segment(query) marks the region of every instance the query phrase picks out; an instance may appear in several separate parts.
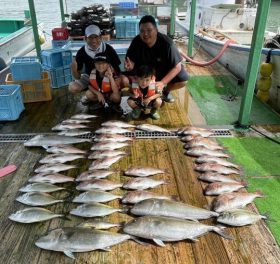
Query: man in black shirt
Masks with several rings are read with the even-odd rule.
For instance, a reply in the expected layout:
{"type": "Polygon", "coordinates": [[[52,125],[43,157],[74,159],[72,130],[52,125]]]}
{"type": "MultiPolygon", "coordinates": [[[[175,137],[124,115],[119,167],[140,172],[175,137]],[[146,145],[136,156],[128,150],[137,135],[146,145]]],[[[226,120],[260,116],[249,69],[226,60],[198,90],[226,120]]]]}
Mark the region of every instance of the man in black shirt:
{"type": "MultiPolygon", "coordinates": [[[[104,52],[110,60],[111,64],[115,72],[119,77],[120,73],[120,69],[119,65],[121,64],[120,60],[116,52],[113,47],[108,44],[104,43],[101,38],[101,32],[98,26],[94,25],[89,25],[85,30],[85,38],[86,44],[78,50],[76,56],[71,65],[72,73],[75,79],[69,85],[69,91],[73,93],[78,93],[88,89],[89,81],[89,76],[91,72],[94,67],[94,61],[93,59],[97,53],[104,52]]],[[[88,100],[84,96],[82,99],[82,103],[87,104],[88,100]]]]}
{"type": "Polygon", "coordinates": [[[148,65],[154,68],[156,72],[156,85],[157,89],[162,91],[164,100],[168,102],[173,102],[174,99],[169,92],[178,89],[185,87],[188,76],[182,64],[181,65],[182,58],[178,50],[172,40],[167,36],[158,32],[155,20],[153,16],[147,15],[142,17],[139,23],[140,34],[133,39],[128,50],[126,55],[125,66],[127,71],[133,71],[142,65],[148,65]]]}

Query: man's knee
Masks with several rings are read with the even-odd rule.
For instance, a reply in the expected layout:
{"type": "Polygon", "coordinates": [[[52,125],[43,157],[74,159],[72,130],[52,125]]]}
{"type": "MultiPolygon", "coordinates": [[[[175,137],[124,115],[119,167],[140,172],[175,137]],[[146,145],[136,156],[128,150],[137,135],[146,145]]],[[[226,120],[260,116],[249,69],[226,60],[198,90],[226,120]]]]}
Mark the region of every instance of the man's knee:
{"type": "Polygon", "coordinates": [[[71,83],[70,81],[68,88],[69,92],[74,93],[80,93],[83,89],[77,82],[73,81],[71,83]]]}
{"type": "Polygon", "coordinates": [[[183,82],[169,83],[167,86],[167,88],[169,91],[174,90],[180,89],[186,87],[187,81],[181,81],[183,82]]]}

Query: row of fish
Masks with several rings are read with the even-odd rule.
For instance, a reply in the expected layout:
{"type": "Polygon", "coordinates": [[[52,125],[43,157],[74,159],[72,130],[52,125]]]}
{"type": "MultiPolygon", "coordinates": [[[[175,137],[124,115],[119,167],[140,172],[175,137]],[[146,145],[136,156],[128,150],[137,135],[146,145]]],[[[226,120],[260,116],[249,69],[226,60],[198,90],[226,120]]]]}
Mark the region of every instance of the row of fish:
{"type": "Polygon", "coordinates": [[[231,175],[238,175],[242,174],[242,169],[237,165],[225,159],[230,157],[228,154],[224,153],[224,148],[214,141],[209,138],[209,136],[213,136],[213,131],[203,128],[186,127],[177,132],[182,135],[181,139],[184,143],[184,147],[186,150],[185,154],[196,158],[194,167],[196,171],[201,173],[197,178],[206,182],[210,182],[204,189],[204,195],[217,196],[213,201],[213,210],[221,214],[216,221],[229,225],[236,226],[240,226],[252,224],[261,219],[266,219],[266,217],[242,208],[248,204],[253,202],[256,197],[263,197],[262,193],[258,191],[252,193],[244,192],[236,192],[239,190],[247,186],[247,183],[231,177],[231,175]]]}

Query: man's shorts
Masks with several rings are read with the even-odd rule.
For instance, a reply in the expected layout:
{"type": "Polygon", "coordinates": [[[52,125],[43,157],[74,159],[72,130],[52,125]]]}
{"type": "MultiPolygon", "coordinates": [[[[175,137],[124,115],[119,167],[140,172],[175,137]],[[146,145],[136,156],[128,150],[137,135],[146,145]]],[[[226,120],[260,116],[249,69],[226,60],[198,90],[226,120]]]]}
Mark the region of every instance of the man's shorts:
{"type": "Polygon", "coordinates": [[[89,81],[89,75],[85,74],[81,74],[81,78],[74,81],[76,82],[83,88],[82,91],[84,91],[88,89],[89,81]]]}
{"type": "Polygon", "coordinates": [[[183,65],[181,63],[181,71],[169,82],[172,83],[183,82],[188,80],[188,75],[183,65]]]}

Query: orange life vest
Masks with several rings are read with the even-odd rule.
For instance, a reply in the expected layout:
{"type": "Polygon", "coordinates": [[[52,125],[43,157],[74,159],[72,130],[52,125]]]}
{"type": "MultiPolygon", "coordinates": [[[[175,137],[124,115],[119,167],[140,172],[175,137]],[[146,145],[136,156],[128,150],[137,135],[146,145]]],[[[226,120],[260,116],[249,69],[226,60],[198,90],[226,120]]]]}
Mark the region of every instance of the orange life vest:
{"type": "Polygon", "coordinates": [[[102,93],[108,93],[112,92],[112,90],[110,82],[108,77],[103,77],[102,83],[101,85],[101,89],[99,86],[96,79],[96,69],[93,69],[90,75],[89,81],[92,87],[96,90],[102,93]]]}
{"type": "Polygon", "coordinates": [[[156,86],[155,77],[153,77],[151,83],[149,84],[147,94],[144,96],[143,97],[142,89],[140,88],[138,83],[137,82],[133,82],[132,85],[132,91],[136,98],[140,97],[147,98],[152,96],[156,94],[156,86]]]}

